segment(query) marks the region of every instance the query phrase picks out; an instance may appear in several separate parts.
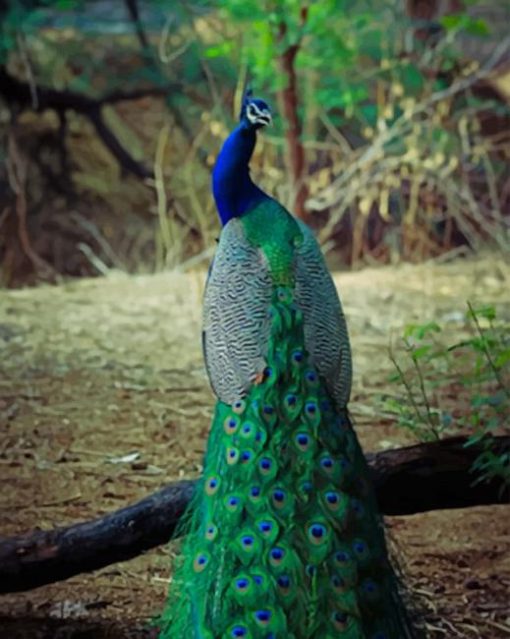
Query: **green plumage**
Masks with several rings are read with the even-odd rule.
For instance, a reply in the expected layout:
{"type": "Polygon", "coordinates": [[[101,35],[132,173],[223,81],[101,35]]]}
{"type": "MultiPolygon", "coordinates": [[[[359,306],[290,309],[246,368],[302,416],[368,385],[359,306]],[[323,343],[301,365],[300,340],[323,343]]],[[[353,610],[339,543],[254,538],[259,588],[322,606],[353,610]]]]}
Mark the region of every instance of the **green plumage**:
{"type": "Polygon", "coordinates": [[[245,216],[247,235],[260,248],[273,276],[274,287],[269,312],[271,325],[264,380],[252,386],[247,397],[230,406],[220,402],[216,405],[203,471],[190,512],[180,565],[176,565],[161,639],[230,639],[235,637],[258,639],[401,639],[409,636],[394,577],[387,558],[384,537],[364,459],[346,410],[335,408],[316,370],[310,365],[304,343],[303,314],[294,302],[292,262],[294,246],[299,245],[302,236],[293,218],[271,210],[271,234],[262,232],[268,216],[268,208],[245,216]]]}

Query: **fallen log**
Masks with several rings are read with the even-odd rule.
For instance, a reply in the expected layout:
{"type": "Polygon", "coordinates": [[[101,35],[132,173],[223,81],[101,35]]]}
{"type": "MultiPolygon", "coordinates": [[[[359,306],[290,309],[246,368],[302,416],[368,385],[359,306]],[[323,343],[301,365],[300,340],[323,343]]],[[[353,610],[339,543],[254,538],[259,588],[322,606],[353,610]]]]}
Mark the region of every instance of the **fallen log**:
{"type": "MultiPolygon", "coordinates": [[[[184,512],[193,492],[195,481],[183,481],[171,484],[135,504],[91,521],[45,531],[38,531],[16,537],[0,539],[0,593],[27,590],[132,558],[154,547],[165,543],[175,534],[178,521],[184,512]]],[[[476,446],[465,448],[466,439],[456,438],[366,455],[382,512],[387,515],[403,515],[437,509],[457,508],[509,502],[500,481],[473,484],[476,478],[471,469],[474,461],[482,451],[476,446]]],[[[510,437],[494,438],[494,453],[510,450],[510,437]]]]}

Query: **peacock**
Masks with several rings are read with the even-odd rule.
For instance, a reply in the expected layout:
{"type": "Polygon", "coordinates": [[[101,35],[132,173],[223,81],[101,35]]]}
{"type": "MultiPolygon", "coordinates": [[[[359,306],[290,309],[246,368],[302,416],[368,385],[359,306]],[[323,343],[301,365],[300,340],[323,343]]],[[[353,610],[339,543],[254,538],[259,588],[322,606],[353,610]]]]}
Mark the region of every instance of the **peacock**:
{"type": "Polygon", "coordinates": [[[222,226],[216,254],[211,266],[204,296],[203,349],[208,376],[217,401],[204,461],[204,470],[188,514],[180,563],[175,568],[160,639],[406,639],[413,634],[388,556],[382,522],[370,481],[367,465],[349,417],[348,404],[351,387],[351,353],[346,323],[337,291],[312,231],[251,181],[249,165],[259,130],[273,121],[269,104],[247,92],[243,100],[239,123],[225,141],[213,170],[212,189],[222,226]]]}

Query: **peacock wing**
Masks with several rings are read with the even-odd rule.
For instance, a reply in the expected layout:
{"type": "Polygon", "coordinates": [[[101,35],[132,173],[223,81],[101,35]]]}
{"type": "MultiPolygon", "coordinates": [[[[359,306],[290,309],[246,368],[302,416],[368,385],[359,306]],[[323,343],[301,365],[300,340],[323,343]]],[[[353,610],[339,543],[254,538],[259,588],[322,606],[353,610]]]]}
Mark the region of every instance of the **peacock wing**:
{"type": "Polygon", "coordinates": [[[267,265],[261,250],[249,243],[240,219],[232,219],[222,230],[213,264],[207,281],[204,299],[202,343],[207,372],[214,392],[223,403],[231,404],[245,396],[255,377],[264,370],[270,330],[268,311],[271,303],[272,285],[267,265]]]}
{"type": "Polygon", "coordinates": [[[296,249],[296,283],[295,298],[304,315],[304,329],[305,343],[311,362],[324,380],[329,392],[339,408],[345,408],[349,400],[352,381],[352,366],[350,345],[346,323],[338,293],[327,267],[319,245],[309,227],[299,220],[304,240],[301,246],[296,249]]]}

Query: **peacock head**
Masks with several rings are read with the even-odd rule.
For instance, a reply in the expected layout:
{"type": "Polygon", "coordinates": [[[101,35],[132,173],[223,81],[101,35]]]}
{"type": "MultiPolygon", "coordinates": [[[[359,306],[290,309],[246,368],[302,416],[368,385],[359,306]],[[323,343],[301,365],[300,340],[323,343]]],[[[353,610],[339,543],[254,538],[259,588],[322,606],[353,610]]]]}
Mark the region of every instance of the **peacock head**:
{"type": "Polygon", "coordinates": [[[272,116],[270,108],[264,100],[253,97],[251,89],[246,91],[243,100],[240,116],[240,120],[247,128],[251,128],[256,130],[268,125],[272,122],[272,116]]]}

